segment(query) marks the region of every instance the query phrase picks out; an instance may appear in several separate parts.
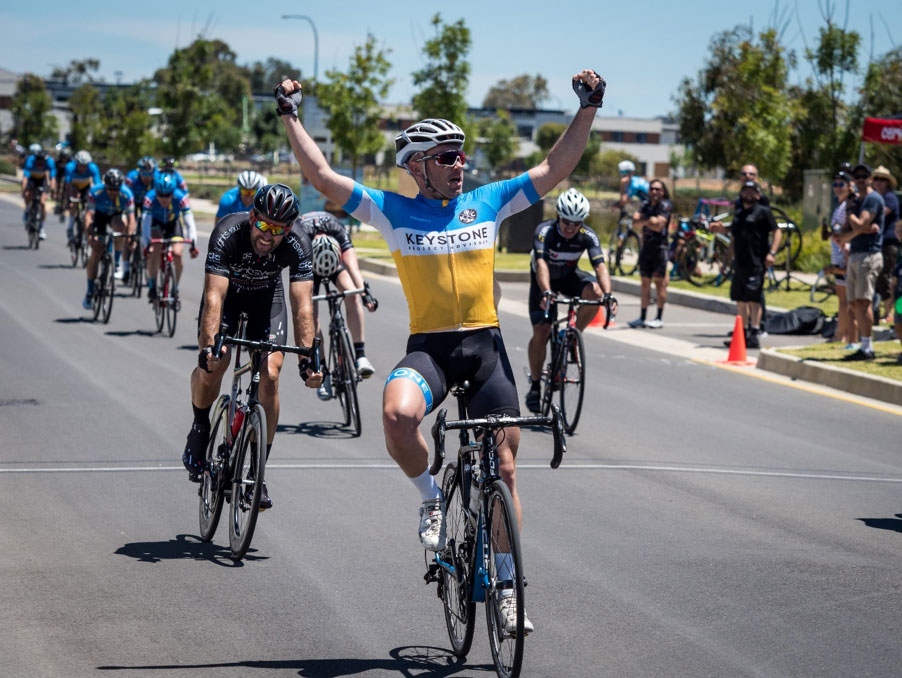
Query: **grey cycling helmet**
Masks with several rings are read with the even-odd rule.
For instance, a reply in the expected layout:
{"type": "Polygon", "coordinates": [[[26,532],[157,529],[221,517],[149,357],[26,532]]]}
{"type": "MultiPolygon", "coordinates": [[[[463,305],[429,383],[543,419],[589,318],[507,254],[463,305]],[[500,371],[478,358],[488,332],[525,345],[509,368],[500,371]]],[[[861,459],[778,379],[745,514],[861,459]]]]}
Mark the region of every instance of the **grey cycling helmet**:
{"type": "Polygon", "coordinates": [[[312,253],[313,269],[314,275],[321,277],[328,277],[335,273],[339,268],[341,261],[341,252],[339,244],[333,237],[323,234],[314,237],[312,244],[313,254],[312,253]]]}
{"type": "Polygon", "coordinates": [[[626,174],[631,172],[635,172],[636,168],[634,163],[629,160],[622,160],[618,165],[618,169],[621,174],[626,174]]]}
{"type": "Polygon", "coordinates": [[[570,188],[565,192],[560,195],[556,203],[556,209],[559,217],[572,222],[583,222],[588,215],[590,210],[590,206],[589,202],[584,195],[574,188],[570,188]]]}
{"type": "Polygon", "coordinates": [[[125,178],[120,170],[116,168],[110,168],[104,175],[102,179],[104,185],[107,189],[114,190],[119,190],[124,182],[125,178]]]}
{"type": "Polygon", "coordinates": [[[256,190],[265,185],[266,181],[264,177],[255,171],[249,170],[245,170],[240,172],[237,178],[237,184],[239,188],[247,190],[256,190]]]}
{"type": "Polygon", "coordinates": [[[92,161],[92,156],[88,151],[84,150],[79,150],[75,155],[74,159],[77,165],[89,165],[92,161]]]}
{"type": "Polygon", "coordinates": [[[450,143],[456,144],[460,149],[465,141],[465,134],[462,129],[452,122],[442,119],[425,119],[413,125],[395,137],[396,159],[396,166],[406,168],[411,156],[418,152],[424,152],[438,145],[450,143]]]}
{"type": "Polygon", "coordinates": [[[41,144],[37,143],[32,143],[28,148],[29,154],[36,155],[43,150],[41,144]]]}
{"type": "Polygon", "coordinates": [[[299,201],[292,189],[285,185],[277,183],[261,187],[257,192],[254,198],[254,210],[266,218],[283,223],[293,222],[299,214],[299,201]]]}

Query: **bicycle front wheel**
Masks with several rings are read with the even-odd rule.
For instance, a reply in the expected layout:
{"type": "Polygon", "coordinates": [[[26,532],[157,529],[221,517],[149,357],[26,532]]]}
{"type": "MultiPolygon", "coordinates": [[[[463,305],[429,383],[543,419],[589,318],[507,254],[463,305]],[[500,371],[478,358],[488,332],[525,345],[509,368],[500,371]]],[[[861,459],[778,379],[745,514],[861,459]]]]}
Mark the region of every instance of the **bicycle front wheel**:
{"type": "Polygon", "coordinates": [[[266,419],[262,406],[257,404],[245,417],[238,443],[238,453],[234,455],[229,528],[231,556],[233,560],[241,560],[246,554],[252,539],[257,519],[263,483],[266,458],[266,419]]]}
{"type": "Polygon", "coordinates": [[[131,253],[130,270],[130,282],[132,289],[132,295],[140,299],[142,293],[144,268],[144,263],[141,252],[140,244],[136,243],[131,253]]]}
{"type": "Polygon", "coordinates": [[[561,373],[560,406],[566,432],[572,435],[579,420],[584,396],[585,380],[585,359],[584,340],[581,333],[577,329],[572,329],[567,332],[565,339],[564,354],[561,361],[561,373]]]}
{"type": "Polygon", "coordinates": [[[446,547],[439,555],[454,571],[442,567],[442,598],[446,624],[454,655],[462,658],[466,656],[471,648],[475,626],[475,603],[472,599],[472,556],[474,531],[470,524],[463,489],[470,481],[469,473],[459,478],[457,461],[447,464],[442,483],[442,490],[446,500],[446,547]]]}
{"type": "Polygon", "coordinates": [[[179,309],[179,305],[175,271],[171,262],[167,262],[166,273],[164,277],[165,283],[164,295],[165,301],[164,310],[167,333],[169,337],[173,336],[176,328],[177,314],[179,309]]]}
{"type": "Polygon", "coordinates": [[[548,362],[540,377],[541,387],[541,412],[542,416],[548,416],[556,387],[559,387],[559,362],[558,357],[555,352],[554,329],[546,342],[546,355],[548,362]]]}
{"type": "Polygon", "coordinates": [[[166,317],[166,297],[168,286],[168,282],[165,269],[163,269],[158,279],[156,292],[157,296],[153,303],[153,308],[155,319],[156,328],[157,332],[162,332],[165,325],[166,317]]]}
{"type": "Polygon", "coordinates": [[[108,324],[113,303],[113,298],[115,287],[114,267],[111,259],[105,264],[103,288],[104,294],[101,300],[101,308],[103,324],[108,324]]]}
{"type": "Polygon", "coordinates": [[[355,437],[360,436],[362,431],[357,390],[357,372],[353,346],[346,330],[341,333],[341,350],[339,354],[339,360],[341,364],[342,393],[344,397],[342,405],[345,410],[346,425],[351,425],[355,437]]]}
{"type": "Polygon", "coordinates": [[[634,230],[629,230],[624,239],[618,255],[618,267],[622,275],[630,276],[637,270],[640,247],[640,240],[638,235],[634,230]]]}
{"type": "Polygon", "coordinates": [[[517,524],[510,492],[502,480],[495,480],[489,493],[487,519],[489,534],[487,549],[487,575],[485,604],[490,648],[499,678],[515,678],[519,675],[522,663],[525,633],[524,628],[525,610],[523,565],[517,524]]]}
{"type": "Polygon", "coordinates": [[[773,207],[771,209],[774,217],[782,234],[782,241],[779,249],[776,254],[774,266],[778,268],[782,268],[786,266],[786,258],[789,257],[789,263],[793,264],[799,255],[802,247],[802,235],[798,227],[786,213],[779,208],[773,207]]]}
{"type": "Polygon", "coordinates": [[[620,238],[617,230],[615,229],[610,238],[608,249],[608,262],[609,270],[612,275],[616,275],[618,271],[619,261],[617,257],[620,249],[620,238]]]}
{"type": "Polygon", "coordinates": [[[73,238],[72,242],[69,243],[70,261],[73,268],[77,266],[79,262],[80,258],[81,243],[79,239],[73,238]]]}
{"type": "Polygon", "coordinates": [[[821,274],[819,274],[815,282],[810,289],[810,301],[816,303],[821,303],[827,300],[831,294],[835,292],[833,285],[829,283],[828,279],[821,274]]]}
{"type": "Polygon", "coordinates": [[[230,481],[227,475],[228,447],[228,415],[230,400],[229,395],[221,395],[215,405],[211,419],[211,431],[205,457],[206,463],[199,490],[199,527],[201,540],[207,543],[213,538],[221,516],[224,490],[230,481]]]}

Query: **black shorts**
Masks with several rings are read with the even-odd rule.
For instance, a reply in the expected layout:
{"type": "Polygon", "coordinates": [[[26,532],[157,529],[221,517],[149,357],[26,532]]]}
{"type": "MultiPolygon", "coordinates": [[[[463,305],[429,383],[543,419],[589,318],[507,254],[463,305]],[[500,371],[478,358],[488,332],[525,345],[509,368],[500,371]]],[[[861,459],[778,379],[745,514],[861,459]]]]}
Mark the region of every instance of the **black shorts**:
{"type": "Polygon", "coordinates": [[[314,274],[313,279],[313,294],[315,295],[319,294],[321,284],[324,279],[328,279],[333,286],[336,286],[338,277],[341,272],[345,270],[344,266],[340,265],[338,269],[331,275],[325,278],[314,274]]]}
{"type": "Polygon", "coordinates": [[[765,271],[757,268],[747,269],[736,268],[733,273],[730,294],[731,300],[739,302],[748,302],[761,303],[763,296],[763,287],[765,271]]]}
{"type": "Polygon", "coordinates": [[[161,232],[161,238],[170,238],[182,235],[178,218],[168,222],[162,222],[157,220],[153,220],[151,226],[151,235],[155,229],[161,232]]]}
{"type": "Polygon", "coordinates": [[[426,399],[427,413],[439,407],[453,385],[469,381],[470,387],[465,397],[468,416],[476,419],[491,414],[519,416],[519,401],[513,374],[499,330],[496,326],[469,331],[425,333],[410,335],[407,346],[407,354],[395,367],[385,383],[398,378],[408,378],[418,384],[426,399]]]}
{"type": "Polygon", "coordinates": [[[94,212],[92,224],[92,228],[95,235],[100,236],[105,235],[107,227],[112,224],[117,224],[111,231],[118,232],[123,232],[125,228],[125,223],[122,214],[111,215],[101,212],[94,212]]]}
{"type": "MultiPolygon", "coordinates": [[[[573,273],[557,280],[550,280],[550,287],[553,292],[572,297],[580,297],[585,286],[598,282],[596,277],[586,271],[576,268],[573,273]]],[[[535,274],[531,271],[530,278],[529,300],[528,305],[531,324],[536,325],[544,322],[544,312],[539,305],[542,298],[542,292],[539,288],[535,274]]],[[[549,315],[549,323],[556,319],[556,308],[549,315]]]]}
{"type": "Polygon", "coordinates": [[[657,277],[665,277],[666,273],[668,258],[668,250],[666,246],[658,246],[653,246],[643,247],[640,251],[638,259],[638,266],[640,277],[646,278],[657,277]]]}
{"type": "MultiPolygon", "coordinates": [[[[221,321],[228,325],[230,334],[237,331],[240,313],[244,312],[249,316],[244,338],[255,341],[268,341],[280,344],[287,344],[287,307],[285,303],[283,287],[280,280],[273,289],[250,293],[237,293],[230,286],[223,304],[221,321]]],[[[204,308],[203,296],[202,296],[198,318],[198,336],[200,334],[204,308]]]]}
{"type": "Polygon", "coordinates": [[[40,178],[36,178],[30,177],[26,185],[26,190],[34,191],[35,190],[40,189],[45,186],[46,182],[49,187],[49,184],[44,177],[40,178]]]}

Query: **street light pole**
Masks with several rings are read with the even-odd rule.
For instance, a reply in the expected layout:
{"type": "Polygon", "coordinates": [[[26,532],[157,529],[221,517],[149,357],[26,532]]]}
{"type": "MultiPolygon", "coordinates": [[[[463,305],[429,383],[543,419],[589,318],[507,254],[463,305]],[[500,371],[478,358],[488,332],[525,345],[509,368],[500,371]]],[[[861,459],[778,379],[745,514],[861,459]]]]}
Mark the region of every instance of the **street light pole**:
{"type": "Polygon", "coordinates": [[[315,49],[314,58],[314,82],[318,81],[318,58],[319,44],[317,28],[313,20],[309,16],[294,14],[286,14],[281,17],[283,19],[298,19],[307,21],[310,25],[312,29],[314,37],[314,45],[315,49]]]}

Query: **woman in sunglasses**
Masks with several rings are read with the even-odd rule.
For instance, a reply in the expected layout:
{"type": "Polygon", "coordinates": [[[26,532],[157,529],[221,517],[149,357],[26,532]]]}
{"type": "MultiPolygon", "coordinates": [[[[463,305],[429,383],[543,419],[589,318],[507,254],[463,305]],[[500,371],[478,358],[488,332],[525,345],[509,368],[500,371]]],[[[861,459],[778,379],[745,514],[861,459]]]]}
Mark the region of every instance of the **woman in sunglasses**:
{"type": "Polygon", "coordinates": [[[833,275],[838,303],[837,322],[833,340],[845,343],[845,350],[854,350],[858,348],[856,344],[858,336],[857,323],[847,301],[845,273],[848,261],[848,244],[841,244],[831,238],[832,234],[840,232],[846,220],[847,202],[854,195],[852,177],[846,172],[841,170],[834,175],[832,187],[836,205],[830,220],[830,229],[824,222],[821,235],[823,240],[831,239],[831,261],[825,272],[833,275]]]}
{"type": "MultiPolygon", "coordinates": [[[[219,221],[211,234],[206,261],[204,290],[199,312],[198,335],[199,352],[198,363],[191,376],[191,395],[194,418],[183,455],[183,463],[192,481],[199,482],[210,430],[209,412],[220,391],[221,382],[229,363],[227,348],[218,359],[211,354],[222,321],[234,329],[242,312],[247,313],[246,339],[286,344],[288,319],[282,281],[282,269],[289,268],[289,295],[295,342],[300,346],[312,346],[314,335],[312,296],[313,276],[310,238],[292,225],[299,213],[298,199],[290,188],[282,184],[271,184],[258,189],[249,212],[229,215],[219,221]]],[[[266,413],[267,431],[267,458],[271,449],[279,415],[278,381],[285,354],[278,352],[268,354],[261,371],[259,397],[266,413]]],[[[317,388],[322,380],[321,373],[313,373],[311,359],[299,355],[299,372],[308,387],[317,388]]],[[[272,502],[264,485],[260,505],[261,510],[272,508],[272,502]]]]}

